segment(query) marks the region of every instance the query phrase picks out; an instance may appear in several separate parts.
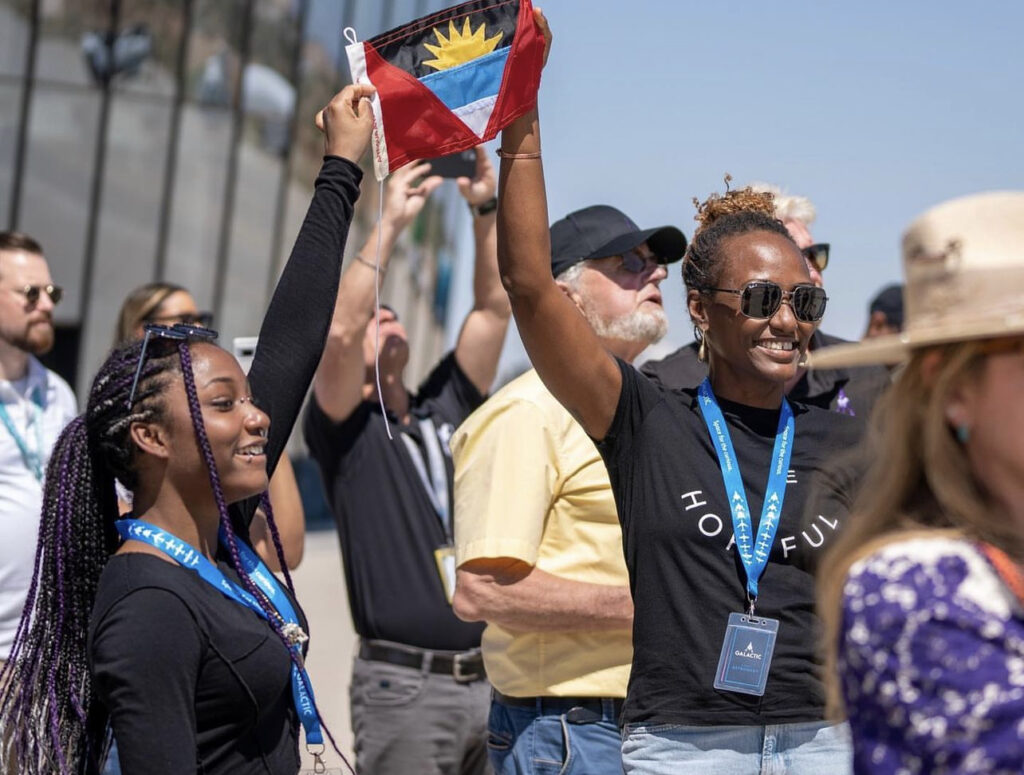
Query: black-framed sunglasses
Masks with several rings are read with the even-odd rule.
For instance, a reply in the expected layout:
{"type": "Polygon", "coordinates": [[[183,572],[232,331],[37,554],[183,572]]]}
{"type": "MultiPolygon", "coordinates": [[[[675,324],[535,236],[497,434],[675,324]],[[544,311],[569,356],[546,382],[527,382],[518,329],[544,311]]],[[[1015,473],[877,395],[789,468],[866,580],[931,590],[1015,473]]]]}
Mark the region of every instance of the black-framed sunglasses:
{"type": "Polygon", "coordinates": [[[38,302],[44,292],[48,295],[53,305],[59,304],[63,298],[64,290],[62,287],[52,284],[46,285],[27,285],[21,288],[14,290],[24,296],[27,302],[31,306],[35,306],[38,302]]]}
{"type": "Polygon", "coordinates": [[[152,324],[159,324],[168,326],[178,324],[197,326],[209,329],[213,324],[214,317],[212,312],[206,311],[192,313],[184,313],[176,315],[152,316],[145,318],[146,322],[152,324]]]}
{"type": "Polygon", "coordinates": [[[143,326],[145,332],[138,362],[128,400],[128,410],[132,407],[149,342],[153,338],[162,338],[179,341],[198,340],[211,342],[217,339],[219,333],[206,327],[186,324],[175,324],[170,326],[148,323],[143,326]]]}
{"type": "Polygon", "coordinates": [[[777,283],[770,281],[754,281],[746,284],[741,289],[703,288],[702,291],[728,293],[740,296],[740,312],[748,317],[758,319],[768,319],[774,316],[784,302],[790,305],[795,318],[802,322],[819,322],[824,315],[828,298],[823,288],[809,284],[796,285],[791,292],[784,290],[777,283]]]}
{"type": "Polygon", "coordinates": [[[638,253],[633,250],[621,254],[621,269],[630,274],[640,275],[649,269],[652,265],[656,267],[660,263],[657,256],[653,255],[645,256],[638,253]]]}
{"type": "Polygon", "coordinates": [[[823,272],[829,263],[830,243],[816,243],[802,249],[802,252],[806,260],[812,263],[819,272],[823,272]]]}

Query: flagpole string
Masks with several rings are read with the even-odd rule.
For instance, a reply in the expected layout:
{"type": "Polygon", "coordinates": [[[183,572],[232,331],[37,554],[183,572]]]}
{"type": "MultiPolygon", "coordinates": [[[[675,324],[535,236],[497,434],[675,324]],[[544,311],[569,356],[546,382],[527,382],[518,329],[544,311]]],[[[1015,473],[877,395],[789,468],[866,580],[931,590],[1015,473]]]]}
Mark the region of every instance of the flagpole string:
{"type": "Polygon", "coordinates": [[[386,431],[389,440],[394,441],[383,396],[380,373],[380,314],[381,308],[380,295],[381,273],[383,204],[384,200],[384,179],[379,182],[377,238],[375,261],[375,352],[375,376],[377,392],[386,431]]]}

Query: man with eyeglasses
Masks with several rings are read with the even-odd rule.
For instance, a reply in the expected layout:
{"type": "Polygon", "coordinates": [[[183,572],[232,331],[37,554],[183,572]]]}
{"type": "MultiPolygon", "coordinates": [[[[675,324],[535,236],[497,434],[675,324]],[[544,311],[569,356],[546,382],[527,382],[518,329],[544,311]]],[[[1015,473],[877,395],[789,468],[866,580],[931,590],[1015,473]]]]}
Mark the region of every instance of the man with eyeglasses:
{"type": "MultiPolygon", "coordinates": [[[[799,370],[789,386],[788,395],[795,400],[850,415],[869,416],[876,402],[890,383],[888,371],[880,365],[834,369],[799,370]]],[[[812,283],[824,288],[823,273],[829,261],[830,244],[815,242],[809,228],[816,217],[816,208],[807,197],[784,193],[779,187],[764,183],[753,183],[752,190],[770,192],[774,196],[775,216],[782,221],[793,240],[803,253],[812,283]]],[[[697,386],[707,375],[707,367],[697,358],[698,342],[684,346],[660,360],[647,361],[641,367],[641,372],[669,387],[676,388],[697,386]]],[[[846,341],[823,332],[819,329],[812,336],[809,349],[813,350],[846,341]]]]}
{"type": "MultiPolygon", "coordinates": [[[[455,484],[457,585],[454,600],[455,613],[467,621],[486,621],[482,652],[494,689],[490,717],[490,759],[498,775],[556,771],[571,749],[572,771],[598,775],[621,775],[619,720],[632,661],[632,604],[618,518],[607,470],[592,440],[531,370],[497,392],[458,429],[451,440],[456,469],[455,484]]],[[[687,245],[681,230],[671,226],[642,230],[621,212],[603,204],[572,213],[551,226],[552,274],[610,352],[629,363],[667,331],[659,286],[667,274],[665,264],[680,260],[687,245]]]]}
{"type": "Polygon", "coordinates": [[[7,660],[32,578],[42,498],[42,481],[51,450],[62,430],[78,412],[74,392],[62,378],[42,365],[36,357],[47,353],[54,344],[53,308],[62,298],[62,288],[54,285],[40,245],[26,234],[0,230],[0,517],[0,662],[7,660]]]}

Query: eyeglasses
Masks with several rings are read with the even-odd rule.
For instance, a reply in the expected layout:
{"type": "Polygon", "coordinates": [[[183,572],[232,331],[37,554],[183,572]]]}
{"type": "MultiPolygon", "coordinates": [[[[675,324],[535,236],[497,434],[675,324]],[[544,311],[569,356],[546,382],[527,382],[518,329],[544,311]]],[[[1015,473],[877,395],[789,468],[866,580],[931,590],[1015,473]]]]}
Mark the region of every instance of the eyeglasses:
{"type": "Polygon", "coordinates": [[[637,275],[642,274],[652,266],[658,266],[660,263],[657,256],[653,255],[642,255],[633,250],[621,254],[622,261],[620,267],[624,271],[628,273],[637,275]]]}
{"type": "Polygon", "coordinates": [[[53,305],[59,304],[63,297],[64,291],[62,287],[51,284],[46,285],[27,285],[19,289],[15,289],[15,292],[19,293],[25,297],[29,306],[35,306],[44,292],[48,295],[53,305]]]}
{"type": "Polygon", "coordinates": [[[218,333],[206,327],[186,324],[177,324],[169,326],[147,323],[144,327],[145,334],[140,352],[138,365],[133,380],[128,401],[128,409],[130,410],[133,404],[144,361],[146,351],[151,338],[162,338],[180,341],[196,340],[212,342],[217,339],[218,333]]]}
{"type": "Polygon", "coordinates": [[[146,321],[153,324],[172,325],[180,324],[210,328],[213,323],[213,313],[205,311],[193,313],[184,313],[175,315],[155,316],[146,317],[146,321]]]}
{"type": "Polygon", "coordinates": [[[778,284],[771,281],[753,281],[745,285],[742,289],[705,288],[699,289],[704,291],[729,293],[740,296],[740,312],[748,317],[758,319],[768,319],[774,316],[784,302],[789,304],[797,320],[804,322],[817,322],[823,317],[828,299],[823,288],[808,284],[796,285],[792,291],[785,291],[778,284]]]}
{"type": "Polygon", "coordinates": [[[802,249],[802,253],[807,261],[809,261],[819,272],[823,272],[829,263],[830,243],[816,243],[802,249]]]}

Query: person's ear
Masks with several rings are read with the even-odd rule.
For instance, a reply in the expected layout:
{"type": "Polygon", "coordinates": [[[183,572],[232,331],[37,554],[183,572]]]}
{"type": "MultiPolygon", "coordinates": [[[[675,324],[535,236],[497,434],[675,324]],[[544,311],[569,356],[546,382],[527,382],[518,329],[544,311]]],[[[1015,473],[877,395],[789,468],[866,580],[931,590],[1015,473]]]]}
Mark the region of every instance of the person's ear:
{"type": "Polygon", "coordinates": [[[687,306],[690,317],[696,327],[704,333],[709,329],[708,312],[703,295],[698,290],[687,290],[687,306]]]}
{"type": "Polygon", "coordinates": [[[169,459],[171,452],[171,448],[166,429],[157,422],[142,422],[138,421],[131,424],[129,430],[129,436],[133,444],[141,452],[162,459],[169,459]]]}
{"type": "Polygon", "coordinates": [[[574,304],[581,313],[583,313],[582,298],[581,294],[567,283],[556,280],[556,284],[560,289],[574,304]]]}

